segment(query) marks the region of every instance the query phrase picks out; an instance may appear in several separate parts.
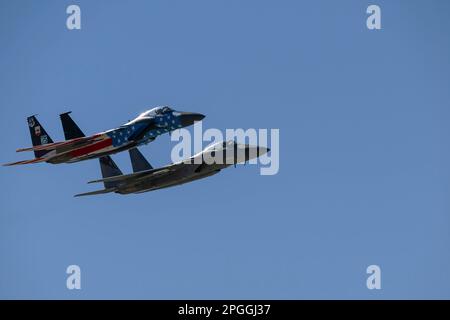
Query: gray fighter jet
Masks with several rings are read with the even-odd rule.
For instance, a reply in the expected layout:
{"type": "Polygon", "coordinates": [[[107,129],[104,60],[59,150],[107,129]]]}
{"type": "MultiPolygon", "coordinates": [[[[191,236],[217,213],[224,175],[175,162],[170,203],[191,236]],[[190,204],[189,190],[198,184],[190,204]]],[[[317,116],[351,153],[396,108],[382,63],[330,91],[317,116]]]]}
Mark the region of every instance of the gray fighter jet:
{"type": "Polygon", "coordinates": [[[206,148],[201,152],[188,159],[159,168],[154,169],[144,157],[137,148],[129,150],[133,173],[124,175],[111,158],[110,156],[105,156],[99,159],[103,179],[95,180],[87,183],[104,183],[104,189],[75,195],[76,197],[81,196],[102,194],[111,192],[122,194],[141,193],[183,184],[196,180],[211,176],[232,165],[248,161],[266,153],[271,150],[265,147],[253,146],[245,144],[240,144],[234,141],[228,141],[224,142],[219,142],[206,148]]]}

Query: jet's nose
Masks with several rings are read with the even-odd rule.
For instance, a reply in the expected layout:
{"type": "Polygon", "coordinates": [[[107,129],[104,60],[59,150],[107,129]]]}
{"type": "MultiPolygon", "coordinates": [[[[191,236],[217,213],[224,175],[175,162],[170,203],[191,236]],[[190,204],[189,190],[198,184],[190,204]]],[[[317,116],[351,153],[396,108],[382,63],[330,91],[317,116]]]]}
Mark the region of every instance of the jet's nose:
{"type": "Polygon", "coordinates": [[[196,121],[200,121],[206,116],[204,115],[199,113],[187,112],[179,112],[180,120],[182,126],[184,127],[192,125],[196,121]]]}
{"type": "Polygon", "coordinates": [[[270,150],[270,148],[264,147],[259,147],[258,145],[258,156],[264,155],[265,154],[269,152],[270,150]]]}
{"type": "Polygon", "coordinates": [[[255,146],[248,146],[248,147],[250,150],[250,154],[251,154],[253,150],[253,154],[254,154],[258,157],[263,155],[270,151],[270,149],[265,147],[255,146]]]}
{"type": "Polygon", "coordinates": [[[250,145],[245,145],[245,160],[247,161],[256,158],[265,154],[269,152],[270,150],[269,148],[265,147],[256,146],[250,145]]]}

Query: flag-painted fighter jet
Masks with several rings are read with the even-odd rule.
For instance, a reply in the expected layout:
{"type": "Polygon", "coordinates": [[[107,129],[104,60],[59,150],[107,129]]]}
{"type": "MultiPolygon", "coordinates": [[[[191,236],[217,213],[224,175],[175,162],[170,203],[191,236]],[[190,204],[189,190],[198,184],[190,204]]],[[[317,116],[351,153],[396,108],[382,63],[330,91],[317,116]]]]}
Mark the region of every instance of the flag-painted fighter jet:
{"type": "Polygon", "coordinates": [[[270,151],[268,148],[243,144],[239,144],[234,141],[228,141],[214,144],[208,147],[201,152],[186,160],[159,168],[154,169],[144,157],[137,148],[129,150],[133,173],[124,175],[115,163],[109,156],[99,158],[103,179],[87,182],[90,183],[104,183],[104,189],[75,195],[79,196],[94,195],[114,192],[120,194],[141,193],[169,187],[179,185],[214,175],[230,165],[235,165],[260,156],[270,151]]]}
{"type": "Polygon", "coordinates": [[[158,136],[176,129],[192,125],[195,121],[199,121],[203,119],[204,115],[197,113],[175,111],[169,107],[166,106],[162,107],[157,107],[142,113],[133,120],[126,123],[120,127],[86,137],[69,116],[70,112],[60,115],[63,126],[66,141],[58,142],[53,141],[39,122],[35,115],[27,118],[33,146],[29,148],[18,149],[17,152],[30,151],[34,151],[35,159],[21,161],[5,164],[6,166],[32,163],[45,162],[54,164],[65,163],[71,163],[104,156],[131,149],[137,146],[151,142],[158,136]]]}

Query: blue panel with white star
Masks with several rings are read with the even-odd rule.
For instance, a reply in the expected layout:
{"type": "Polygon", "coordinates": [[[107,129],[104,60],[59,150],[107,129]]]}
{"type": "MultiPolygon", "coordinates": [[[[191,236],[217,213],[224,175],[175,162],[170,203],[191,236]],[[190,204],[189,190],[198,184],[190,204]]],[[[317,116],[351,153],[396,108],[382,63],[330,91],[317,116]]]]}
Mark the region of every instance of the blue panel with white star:
{"type": "MultiPolygon", "coordinates": [[[[154,129],[147,132],[144,136],[140,143],[144,143],[155,138],[160,135],[177,129],[182,127],[180,117],[175,116],[171,113],[155,117],[156,124],[161,128],[154,129]]],[[[145,124],[134,123],[134,124],[122,127],[107,133],[108,136],[112,139],[112,143],[114,147],[119,147],[127,143],[128,143],[128,137],[132,135],[135,131],[139,131],[145,124]]]]}

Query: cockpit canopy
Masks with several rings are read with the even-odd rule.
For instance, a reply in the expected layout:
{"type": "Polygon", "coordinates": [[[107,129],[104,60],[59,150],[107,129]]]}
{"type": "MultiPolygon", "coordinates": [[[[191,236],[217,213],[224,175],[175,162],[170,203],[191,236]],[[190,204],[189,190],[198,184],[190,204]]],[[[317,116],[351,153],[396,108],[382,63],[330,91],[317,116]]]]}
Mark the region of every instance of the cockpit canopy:
{"type": "Polygon", "coordinates": [[[230,147],[234,146],[235,142],[232,140],[227,140],[229,141],[224,141],[215,143],[209,146],[205,149],[205,151],[209,151],[216,150],[216,151],[226,149],[230,147]]]}
{"type": "Polygon", "coordinates": [[[147,117],[151,117],[157,115],[165,114],[170,112],[173,111],[170,107],[166,106],[159,106],[161,107],[156,107],[147,111],[144,112],[139,115],[138,118],[147,117]]]}
{"type": "Polygon", "coordinates": [[[152,118],[159,115],[163,115],[171,112],[174,111],[174,110],[167,106],[160,106],[156,107],[141,113],[134,119],[126,123],[125,125],[127,125],[135,123],[147,118],[152,118]]]}

